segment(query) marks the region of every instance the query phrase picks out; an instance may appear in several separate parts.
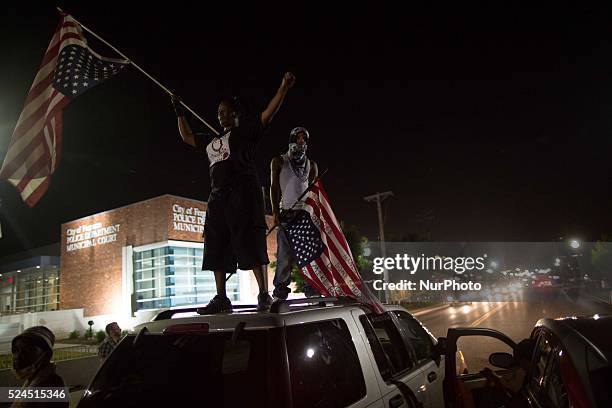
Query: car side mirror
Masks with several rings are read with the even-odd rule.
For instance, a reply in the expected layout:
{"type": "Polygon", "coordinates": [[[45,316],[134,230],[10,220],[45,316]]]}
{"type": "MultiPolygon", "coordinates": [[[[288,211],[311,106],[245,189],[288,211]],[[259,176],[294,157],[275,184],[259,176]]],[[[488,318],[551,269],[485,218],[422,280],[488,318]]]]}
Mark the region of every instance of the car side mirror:
{"type": "Polygon", "coordinates": [[[515,364],[515,359],[511,354],[503,352],[497,352],[491,354],[489,358],[490,364],[496,367],[507,369],[512,368],[515,364]]]}

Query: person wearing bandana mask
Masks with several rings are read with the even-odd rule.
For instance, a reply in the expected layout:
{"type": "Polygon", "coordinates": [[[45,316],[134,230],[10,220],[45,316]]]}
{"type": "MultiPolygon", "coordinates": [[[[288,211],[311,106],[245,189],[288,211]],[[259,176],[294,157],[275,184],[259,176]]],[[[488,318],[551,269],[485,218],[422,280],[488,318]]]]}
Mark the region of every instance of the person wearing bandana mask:
{"type": "MultiPolygon", "coordinates": [[[[286,300],[291,290],[288,286],[291,282],[291,269],[295,261],[282,225],[290,220],[294,212],[291,208],[308,186],[318,175],[317,164],[308,158],[306,154],[309,140],[309,133],[304,127],[296,127],[290,133],[288,149],[285,154],[275,157],[271,163],[271,184],[270,193],[275,225],[279,226],[277,233],[277,260],[276,271],[273,283],[275,287],[273,294],[274,300],[286,300]]],[[[313,288],[306,284],[303,291],[308,298],[319,295],[313,288]]]]}
{"type": "MultiPolygon", "coordinates": [[[[52,331],[43,326],[36,326],[27,329],[12,340],[13,368],[17,379],[25,381],[21,389],[40,387],[65,387],[63,379],[55,372],[55,364],[51,362],[55,337],[52,331]]],[[[53,403],[43,402],[23,402],[17,401],[12,404],[12,407],[69,407],[69,402],[57,402],[53,403]]]]}

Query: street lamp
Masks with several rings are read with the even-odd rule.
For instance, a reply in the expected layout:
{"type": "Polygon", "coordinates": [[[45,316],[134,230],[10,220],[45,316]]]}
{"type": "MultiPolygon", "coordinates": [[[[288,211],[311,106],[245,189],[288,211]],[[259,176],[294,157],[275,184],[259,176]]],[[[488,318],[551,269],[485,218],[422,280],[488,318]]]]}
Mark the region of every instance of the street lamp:
{"type": "Polygon", "coordinates": [[[580,242],[578,240],[574,239],[575,240],[571,240],[570,243],[571,248],[576,249],[580,248],[580,242]]]}

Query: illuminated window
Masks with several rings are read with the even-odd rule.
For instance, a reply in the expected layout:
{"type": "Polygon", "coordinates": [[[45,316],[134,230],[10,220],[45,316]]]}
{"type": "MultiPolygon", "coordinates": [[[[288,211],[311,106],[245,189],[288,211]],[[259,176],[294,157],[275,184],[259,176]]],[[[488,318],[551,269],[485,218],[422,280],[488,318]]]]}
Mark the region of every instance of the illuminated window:
{"type": "Polygon", "coordinates": [[[59,294],[60,288],[59,269],[48,266],[41,266],[43,267],[31,270],[24,270],[11,276],[10,286],[4,287],[3,293],[10,289],[10,295],[3,295],[2,304],[2,312],[6,313],[35,312],[59,310],[59,294]]]}
{"type": "MultiPolygon", "coordinates": [[[[156,309],[207,303],[216,293],[214,274],[210,271],[202,271],[201,267],[203,255],[203,249],[198,244],[198,247],[178,247],[170,246],[134,252],[133,258],[134,272],[134,289],[136,300],[136,310],[156,309]]],[[[227,293],[229,298],[234,301],[239,299],[239,283],[238,274],[234,274],[227,282],[227,293]]]]}

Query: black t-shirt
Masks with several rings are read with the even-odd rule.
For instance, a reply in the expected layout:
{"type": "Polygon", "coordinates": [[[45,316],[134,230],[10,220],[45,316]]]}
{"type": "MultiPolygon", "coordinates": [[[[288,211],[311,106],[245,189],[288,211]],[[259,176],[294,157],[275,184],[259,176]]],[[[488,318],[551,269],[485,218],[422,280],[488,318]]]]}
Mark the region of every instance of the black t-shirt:
{"type": "Polygon", "coordinates": [[[217,190],[244,183],[252,183],[259,184],[254,160],[256,146],[263,136],[264,130],[259,114],[240,120],[240,125],[218,136],[209,134],[197,133],[194,136],[197,150],[207,155],[209,162],[211,189],[217,190]]]}

